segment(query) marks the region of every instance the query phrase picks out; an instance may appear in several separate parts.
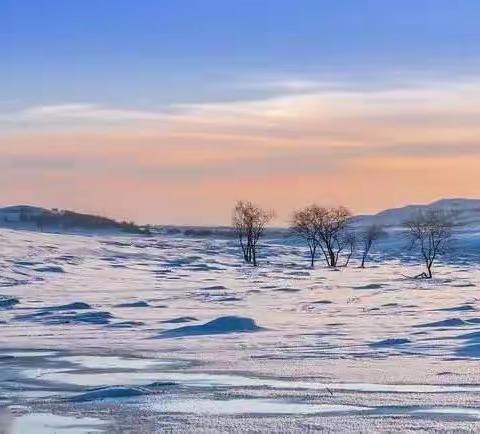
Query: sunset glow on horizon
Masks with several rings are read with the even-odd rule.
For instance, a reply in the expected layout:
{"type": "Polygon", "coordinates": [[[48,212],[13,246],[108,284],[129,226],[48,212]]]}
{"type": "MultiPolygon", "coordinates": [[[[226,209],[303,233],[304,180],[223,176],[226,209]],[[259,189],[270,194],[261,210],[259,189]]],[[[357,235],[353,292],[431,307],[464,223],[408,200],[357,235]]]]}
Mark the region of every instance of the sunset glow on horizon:
{"type": "Polygon", "coordinates": [[[473,12],[480,12],[478,2],[416,1],[317,1],[247,1],[243,2],[199,1],[160,2],[150,1],[63,2],[54,0],[17,2],[10,0],[0,2],[0,23],[4,29],[0,54],[8,66],[0,71],[5,90],[0,101],[0,206],[21,203],[98,213],[141,223],[178,224],[229,224],[233,202],[245,198],[277,211],[277,225],[287,224],[291,210],[307,204],[344,205],[356,213],[371,213],[413,203],[424,203],[447,197],[480,197],[479,185],[480,151],[480,31],[473,12]]]}

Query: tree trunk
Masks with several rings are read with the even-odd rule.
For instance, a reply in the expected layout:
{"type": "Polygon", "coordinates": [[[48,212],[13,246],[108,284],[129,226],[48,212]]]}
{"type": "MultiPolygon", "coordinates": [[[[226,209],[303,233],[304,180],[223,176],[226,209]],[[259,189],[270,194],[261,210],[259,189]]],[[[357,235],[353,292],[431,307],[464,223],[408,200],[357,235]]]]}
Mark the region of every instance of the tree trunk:
{"type": "Polygon", "coordinates": [[[368,241],[367,241],[365,245],[364,253],[363,253],[362,257],[361,268],[365,268],[365,263],[368,256],[369,251],[372,245],[372,242],[368,241]]]}
{"type": "Polygon", "coordinates": [[[246,246],[245,246],[242,241],[241,245],[244,259],[245,262],[248,262],[248,254],[246,246]]]}
{"type": "Polygon", "coordinates": [[[325,250],[321,244],[319,244],[320,247],[322,251],[322,253],[325,259],[325,261],[328,267],[329,266],[330,266],[329,258],[326,251],[325,250]]]}
{"type": "Polygon", "coordinates": [[[252,256],[253,266],[257,267],[256,254],[256,247],[254,246],[253,245],[251,249],[252,253],[252,256]]]}
{"type": "Polygon", "coordinates": [[[248,241],[246,251],[246,262],[249,263],[251,262],[252,258],[252,246],[250,241],[248,241]]]}
{"type": "Polygon", "coordinates": [[[328,264],[332,267],[335,267],[336,265],[336,257],[334,252],[332,251],[334,250],[329,249],[330,264],[328,264]]]}
{"type": "Polygon", "coordinates": [[[314,268],[314,264],[315,258],[316,249],[314,246],[313,249],[310,245],[311,264],[311,267],[314,268]]]}
{"type": "Polygon", "coordinates": [[[433,277],[431,267],[432,269],[432,264],[430,263],[428,264],[427,262],[427,269],[428,271],[427,276],[428,278],[432,278],[433,277]]]}

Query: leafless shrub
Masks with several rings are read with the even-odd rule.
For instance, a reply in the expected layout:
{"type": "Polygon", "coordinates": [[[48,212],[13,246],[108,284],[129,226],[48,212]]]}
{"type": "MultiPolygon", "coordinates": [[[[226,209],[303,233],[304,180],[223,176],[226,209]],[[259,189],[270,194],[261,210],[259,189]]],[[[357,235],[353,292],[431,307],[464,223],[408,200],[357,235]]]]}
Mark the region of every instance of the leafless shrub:
{"type": "Polygon", "coordinates": [[[348,220],[351,216],[350,211],[344,207],[340,206],[335,208],[327,208],[319,207],[317,218],[317,234],[316,232],[317,243],[323,253],[327,266],[332,267],[337,266],[340,255],[347,245],[345,236],[347,232],[347,228],[348,220]]]}
{"type": "Polygon", "coordinates": [[[257,244],[266,226],[273,218],[275,214],[272,210],[265,210],[248,201],[238,201],[234,207],[232,219],[232,224],[237,234],[245,262],[254,264],[252,265],[257,267],[257,244]]]}
{"type": "Polygon", "coordinates": [[[317,218],[319,206],[313,205],[294,211],[291,220],[290,226],[293,232],[307,243],[310,254],[310,263],[311,267],[314,267],[317,245],[317,236],[316,238],[318,227],[317,218]]]}
{"type": "Polygon", "coordinates": [[[387,234],[384,230],[382,226],[374,224],[374,225],[369,226],[364,229],[359,233],[359,237],[361,241],[363,249],[361,265],[361,268],[364,268],[369,253],[374,244],[379,240],[387,236],[387,234]]]}
{"type": "Polygon", "coordinates": [[[351,231],[348,231],[344,236],[343,244],[344,243],[348,249],[346,260],[344,265],[346,268],[349,264],[351,258],[355,251],[358,242],[358,238],[356,233],[351,231]]]}
{"type": "Polygon", "coordinates": [[[454,223],[454,213],[444,210],[434,209],[420,212],[403,223],[411,244],[410,248],[418,247],[427,271],[415,276],[417,278],[432,278],[432,267],[438,256],[445,253],[450,247],[454,223]]]}

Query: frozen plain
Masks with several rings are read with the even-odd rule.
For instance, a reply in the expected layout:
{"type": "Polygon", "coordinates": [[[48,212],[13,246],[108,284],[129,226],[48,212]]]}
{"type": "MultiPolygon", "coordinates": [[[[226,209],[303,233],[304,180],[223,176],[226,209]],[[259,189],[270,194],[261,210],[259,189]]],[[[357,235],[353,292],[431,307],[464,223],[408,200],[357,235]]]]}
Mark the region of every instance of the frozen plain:
{"type": "Polygon", "coordinates": [[[83,236],[0,230],[0,433],[166,432],[304,432],[321,430],[332,432],[480,431],[480,274],[475,253],[438,266],[436,277],[429,282],[405,278],[419,270],[408,258],[382,253],[363,271],[356,265],[329,271],[320,262],[310,270],[304,247],[283,241],[266,240],[261,248],[258,270],[242,265],[235,241],[168,237],[83,236]]]}

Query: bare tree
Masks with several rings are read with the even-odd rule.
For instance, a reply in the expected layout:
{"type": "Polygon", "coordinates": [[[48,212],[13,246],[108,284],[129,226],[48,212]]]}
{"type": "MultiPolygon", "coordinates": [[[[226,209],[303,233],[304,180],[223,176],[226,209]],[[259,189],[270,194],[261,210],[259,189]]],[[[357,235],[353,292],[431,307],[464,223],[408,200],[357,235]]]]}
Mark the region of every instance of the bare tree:
{"type": "Polygon", "coordinates": [[[363,251],[362,255],[361,268],[365,268],[365,263],[368,257],[370,251],[373,245],[379,240],[387,236],[387,234],[384,230],[382,226],[374,224],[367,227],[361,231],[359,237],[363,246],[363,251]]]}
{"type": "Polygon", "coordinates": [[[242,251],[245,262],[250,263],[251,261],[251,237],[249,233],[249,225],[247,221],[247,217],[248,211],[247,212],[248,204],[242,201],[238,201],[235,206],[233,211],[232,218],[232,225],[237,235],[242,251]]]}
{"type": "Polygon", "coordinates": [[[425,264],[427,271],[415,276],[417,278],[432,278],[432,267],[435,260],[439,255],[444,253],[448,250],[452,236],[454,223],[453,218],[453,213],[444,210],[436,209],[432,209],[424,212],[420,212],[403,223],[411,243],[411,248],[418,246],[420,251],[421,256],[425,264]]]}
{"type": "Polygon", "coordinates": [[[310,252],[310,263],[313,268],[317,250],[320,249],[327,265],[333,267],[337,266],[340,255],[347,246],[351,248],[351,255],[355,246],[355,242],[352,236],[348,237],[347,226],[348,219],[352,215],[345,207],[331,208],[322,207],[314,204],[293,212],[290,226],[294,233],[306,241],[310,252]]]}
{"type": "Polygon", "coordinates": [[[233,209],[232,224],[237,234],[244,258],[245,262],[254,264],[252,265],[257,267],[257,244],[266,226],[274,218],[274,212],[270,210],[265,210],[248,201],[238,201],[233,209]]]}
{"type": "Polygon", "coordinates": [[[318,228],[317,221],[317,214],[318,208],[315,204],[302,209],[294,211],[291,220],[290,226],[294,233],[305,241],[308,246],[310,254],[310,264],[313,269],[314,265],[317,247],[317,240],[316,236],[318,228]]]}
{"type": "Polygon", "coordinates": [[[336,267],[341,253],[347,245],[346,238],[348,220],[351,216],[350,211],[341,205],[340,207],[332,208],[317,207],[317,217],[316,215],[317,227],[316,235],[317,245],[320,247],[328,267],[336,267]]]}

